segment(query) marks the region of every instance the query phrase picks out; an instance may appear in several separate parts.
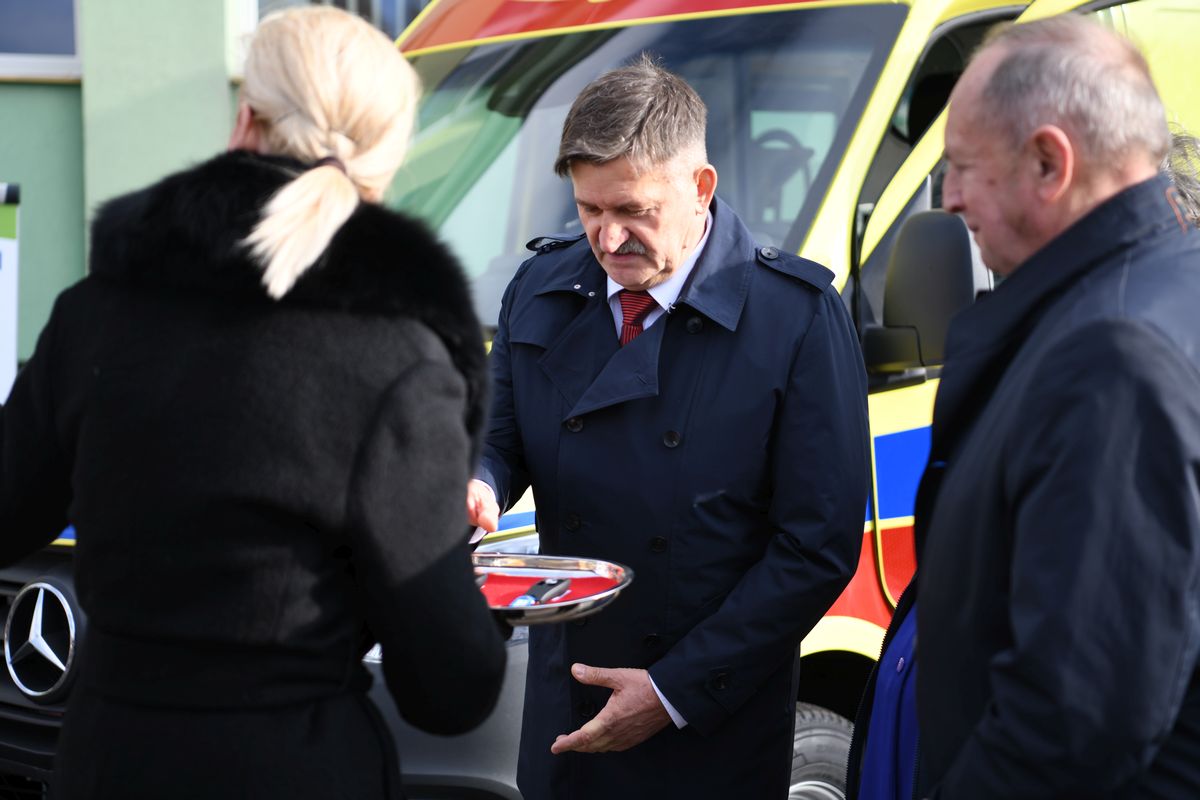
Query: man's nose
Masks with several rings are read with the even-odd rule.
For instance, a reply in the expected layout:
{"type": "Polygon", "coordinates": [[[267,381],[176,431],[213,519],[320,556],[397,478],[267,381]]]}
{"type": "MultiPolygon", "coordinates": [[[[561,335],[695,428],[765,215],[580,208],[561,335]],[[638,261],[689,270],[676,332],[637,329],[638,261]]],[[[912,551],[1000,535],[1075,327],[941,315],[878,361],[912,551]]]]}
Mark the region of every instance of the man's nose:
{"type": "Polygon", "coordinates": [[[602,222],[600,228],[598,240],[601,250],[607,253],[615,252],[629,237],[628,231],[622,226],[614,222],[602,222]]]}

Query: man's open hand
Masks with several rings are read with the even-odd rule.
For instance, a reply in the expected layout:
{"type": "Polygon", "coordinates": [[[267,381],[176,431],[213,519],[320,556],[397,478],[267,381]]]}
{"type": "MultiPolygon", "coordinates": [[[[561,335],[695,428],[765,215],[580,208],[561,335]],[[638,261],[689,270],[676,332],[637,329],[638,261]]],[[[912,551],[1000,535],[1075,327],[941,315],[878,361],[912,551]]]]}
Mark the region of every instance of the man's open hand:
{"type": "Polygon", "coordinates": [[[605,669],[576,664],[572,668],[572,674],[580,683],[608,687],[613,691],[606,705],[595,717],[573,733],[560,735],[552,745],[551,752],[555,754],[571,751],[590,753],[627,750],[641,743],[668,725],[671,719],[654,690],[647,671],[639,669],[605,669]]]}

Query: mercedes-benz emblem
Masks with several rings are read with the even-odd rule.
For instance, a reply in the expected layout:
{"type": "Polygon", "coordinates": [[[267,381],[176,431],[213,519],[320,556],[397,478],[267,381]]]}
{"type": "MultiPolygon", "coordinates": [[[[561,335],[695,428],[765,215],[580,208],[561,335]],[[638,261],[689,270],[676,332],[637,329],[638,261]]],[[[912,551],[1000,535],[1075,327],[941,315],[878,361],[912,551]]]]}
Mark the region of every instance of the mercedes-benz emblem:
{"type": "Polygon", "coordinates": [[[4,655],[8,671],[17,687],[28,697],[44,700],[66,685],[75,655],[76,620],[71,605],[61,591],[49,583],[38,581],[26,585],[18,594],[11,605],[5,627],[4,655]]]}

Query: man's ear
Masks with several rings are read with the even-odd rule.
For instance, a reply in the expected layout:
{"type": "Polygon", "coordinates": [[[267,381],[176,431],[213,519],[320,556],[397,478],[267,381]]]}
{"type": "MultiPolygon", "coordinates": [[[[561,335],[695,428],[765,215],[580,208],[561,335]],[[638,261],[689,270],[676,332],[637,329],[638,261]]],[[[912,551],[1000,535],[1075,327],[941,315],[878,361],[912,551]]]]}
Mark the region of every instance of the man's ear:
{"type": "Polygon", "coordinates": [[[717,172],[711,164],[706,164],[695,171],[694,177],[697,195],[698,213],[702,214],[706,213],[712,201],[717,185],[717,172]]]}
{"type": "Polygon", "coordinates": [[[1035,130],[1027,142],[1027,151],[1032,158],[1035,172],[1036,191],[1042,202],[1055,203],[1071,188],[1076,176],[1076,156],[1073,144],[1063,129],[1053,125],[1043,125],[1035,130]]]}

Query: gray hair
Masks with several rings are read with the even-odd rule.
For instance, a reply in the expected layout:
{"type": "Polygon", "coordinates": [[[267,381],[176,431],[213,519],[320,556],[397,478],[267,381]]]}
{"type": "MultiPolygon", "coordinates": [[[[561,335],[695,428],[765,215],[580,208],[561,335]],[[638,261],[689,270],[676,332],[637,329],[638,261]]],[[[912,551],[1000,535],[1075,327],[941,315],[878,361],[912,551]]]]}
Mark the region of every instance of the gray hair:
{"type": "Polygon", "coordinates": [[[993,31],[981,49],[1000,47],[1006,51],[983,89],[986,122],[992,129],[1003,132],[1015,149],[1043,124],[1062,124],[1076,139],[1082,154],[1093,164],[1125,165],[1132,154],[1144,154],[1154,163],[1161,162],[1171,144],[1163,105],[1142,54],[1130,41],[1100,24],[1071,13],[1023,24],[1003,26],[993,31]]]}
{"type": "Polygon", "coordinates": [[[1200,226],[1200,139],[1182,130],[1172,132],[1170,149],[1162,164],[1162,169],[1176,188],[1176,195],[1183,214],[1193,225],[1200,226]]]}
{"type": "Polygon", "coordinates": [[[566,177],[575,161],[602,164],[626,156],[638,171],[667,163],[683,153],[697,152],[701,161],[706,160],[705,141],[707,110],[699,95],[680,77],[662,67],[644,53],[636,63],[607,72],[586,86],[573,103],[564,123],[559,152],[554,167],[559,176],[566,177]]]}

